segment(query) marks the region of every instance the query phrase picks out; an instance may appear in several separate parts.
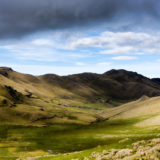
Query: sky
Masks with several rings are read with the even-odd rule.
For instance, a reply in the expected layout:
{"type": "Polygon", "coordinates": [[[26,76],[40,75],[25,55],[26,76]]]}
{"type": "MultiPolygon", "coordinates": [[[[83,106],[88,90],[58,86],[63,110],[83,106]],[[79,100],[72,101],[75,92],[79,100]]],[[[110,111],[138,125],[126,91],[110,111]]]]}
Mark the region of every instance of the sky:
{"type": "Polygon", "coordinates": [[[15,70],[23,73],[27,73],[36,75],[40,75],[48,73],[52,73],[60,75],[65,75],[86,72],[103,73],[111,69],[125,69],[131,71],[135,71],[148,77],[160,77],[160,9],[160,1],[156,0],[72,0],[29,0],[25,1],[19,0],[0,0],[0,66],[4,66],[11,67],[15,70]]]}

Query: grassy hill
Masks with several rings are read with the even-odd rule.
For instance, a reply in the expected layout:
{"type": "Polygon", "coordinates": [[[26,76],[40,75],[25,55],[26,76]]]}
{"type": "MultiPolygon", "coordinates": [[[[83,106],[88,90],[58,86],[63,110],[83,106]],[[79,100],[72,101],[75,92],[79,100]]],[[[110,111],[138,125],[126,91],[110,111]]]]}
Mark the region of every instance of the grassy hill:
{"type": "Polygon", "coordinates": [[[117,119],[115,120],[122,119],[128,119],[138,117],[147,117],[145,118],[149,120],[146,120],[142,122],[137,124],[139,127],[139,125],[146,126],[154,125],[158,125],[160,124],[159,120],[160,114],[160,97],[148,98],[150,97],[144,96],[143,97],[135,101],[130,102],[115,108],[107,109],[101,112],[101,115],[107,119],[110,120],[117,119]]]}
{"type": "MultiPolygon", "coordinates": [[[[2,67],[0,69],[0,156],[0,160],[15,160],[19,158],[27,160],[27,159],[60,160],[69,160],[79,158],[79,160],[83,160],[92,156],[96,150],[102,158],[104,155],[103,150],[109,150],[115,148],[117,153],[121,152],[121,149],[125,149],[129,147],[133,152],[132,154],[137,156],[137,150],[132,149],[131,145],[137,141],[145,140],[146,144],[150,144],[150,139],[159,137],[160,101],[160,86],[159,79],[150,79],[134,72],[130,72],[123,70],[112,70],[103,74],[84,73],[80,74],[65,76],[60,76],[52,74],[37,76],[19,73],[10,68],[2,67]],[[72,151],[74,153],[65,154],[72,151]]],[[[113,153],[110,150],[108,154],[113,153]]]]}
{"type": "Polygon", "coordinates": [[[58,123],[72,123],[87,124],[99,121],[107,118],[102,116],[100,111],[110,108],[121,105],[122,104],[139,98],[144,95],[151,97],[158,96],[160,95],[160,85],[158,79],[150,79],[138,74],[134,72],[130,72],[123,70],[112,70],[107,72],[103,74],[85,73],[73,75],[65,76],[61,76],[50,74],[40,76],[36,76],[25,74],[19,73],[14,71],[10,68],[4,67],[0,67],[0,120],[4,122],[4,123],[32,125],[42,125],[58,123]]]}

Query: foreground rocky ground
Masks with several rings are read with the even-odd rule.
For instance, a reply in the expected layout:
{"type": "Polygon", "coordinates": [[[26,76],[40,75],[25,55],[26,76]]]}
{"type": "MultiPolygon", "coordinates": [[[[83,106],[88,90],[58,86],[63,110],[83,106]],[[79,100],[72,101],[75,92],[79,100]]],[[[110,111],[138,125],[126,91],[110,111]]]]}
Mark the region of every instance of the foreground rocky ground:
{"type": "MultiPolygon", "coordinates": [[[[112,149],[108,151],[104,150],[102,153],[94,152],[88,157],[85,157],[84,160],[160,160],[160,138],[156,138],[151,140],[145,140],[139,141],[135,143],[133,143],[131,148],[123,149],[112,149]]],[[[71,159],[74,160],[80,160],[78,159],[71,159]]]]}

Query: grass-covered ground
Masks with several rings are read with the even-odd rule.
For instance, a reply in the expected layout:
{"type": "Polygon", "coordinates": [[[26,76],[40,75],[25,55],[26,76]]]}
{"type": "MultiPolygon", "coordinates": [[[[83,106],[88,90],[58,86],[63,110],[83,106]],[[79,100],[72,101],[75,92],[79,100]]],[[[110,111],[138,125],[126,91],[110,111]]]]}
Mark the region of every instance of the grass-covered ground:
{"type": "Polygon", "coordinates": [[[19,157],[23,158],[28,157],[32,157],[48,155],[56,155],[53,157],[44,157],[39,159],[50,160],[50,159],[57,160],[69,160],[73,158],[82,158],[89,155],[94,151],[100,151],[104,149],[119,148],[124,148],[137,140],[153,138],[159,133],[160,127],[135,127],[134,124],[150,117],[142,117],[140,118],[135,118],[123,120],[115,120],[102,122],[89,125],[64,124],[59,124],[50,126],[42,127],[13,126],[3,125],[0,126],[0,160],[12,159],[16,159],[19,157]],[[62,155],[66,153],[74,152],[76,151],[83,151],[81,152],[75,153],[67,155],[62,155]],[[128,137],[130,138],[126,141],[120,143],[118,142],[128,137]]]}

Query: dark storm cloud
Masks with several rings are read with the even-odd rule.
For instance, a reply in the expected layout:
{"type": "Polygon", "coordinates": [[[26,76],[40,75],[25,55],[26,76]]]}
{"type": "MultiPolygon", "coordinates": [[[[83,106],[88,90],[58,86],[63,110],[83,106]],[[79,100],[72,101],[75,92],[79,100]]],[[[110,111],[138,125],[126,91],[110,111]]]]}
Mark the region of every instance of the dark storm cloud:
{"type": "Polygon", "coordinates": [[[92,22],[101,21],[106,22],[111,20],[114,18],[120,20],[127,16],[131,15],[134,20],[139,20],[139,22],[145,18],[148,17],[156,21],[156,20],[160,18],[160,11],[159,13],[160,2],[157,0],[0,0],[0,35],[1,37],[22,35],[38,31],[50,29],[56,29],[81,25],[88,24],[92,22]]]}

